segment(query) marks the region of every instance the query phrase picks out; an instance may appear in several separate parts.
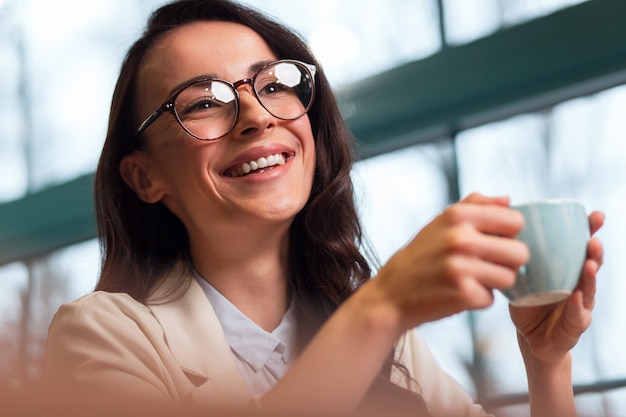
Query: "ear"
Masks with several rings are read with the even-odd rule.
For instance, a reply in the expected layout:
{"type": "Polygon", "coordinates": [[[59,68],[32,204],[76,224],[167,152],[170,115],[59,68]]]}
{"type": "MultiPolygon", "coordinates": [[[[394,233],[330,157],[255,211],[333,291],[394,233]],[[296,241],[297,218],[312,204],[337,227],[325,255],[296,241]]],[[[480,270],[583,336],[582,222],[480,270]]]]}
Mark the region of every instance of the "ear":
{"type": "Polygon", "coordinates": [[[132,189],[141,200],[147,203],[156,203],[162,199],[164,192],[152,178],[152,164],[147,155],[140,151],[136,151],[131,154],[123,157],[120,163],[120,174],[125,183],[132,189]]]}

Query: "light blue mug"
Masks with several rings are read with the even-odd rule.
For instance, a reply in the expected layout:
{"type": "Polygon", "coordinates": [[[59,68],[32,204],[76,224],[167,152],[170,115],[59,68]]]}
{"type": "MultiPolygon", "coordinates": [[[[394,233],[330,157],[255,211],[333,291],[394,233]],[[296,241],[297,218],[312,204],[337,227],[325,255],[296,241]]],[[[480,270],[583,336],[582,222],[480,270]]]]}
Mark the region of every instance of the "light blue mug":
{"type": "Polygon", "coordinates": [[[587,246],[590,236],[588,219],[584,206],[579,202],[572,200],[554,199],[512,206],[524,215],[525,225],[516,238],[527,244],[531,255],[528,263],[519,268],[514,286],[502,291],[514,306],[536,306],[558,302],[568,297],[577,285],[586,258],[587,246]]]}

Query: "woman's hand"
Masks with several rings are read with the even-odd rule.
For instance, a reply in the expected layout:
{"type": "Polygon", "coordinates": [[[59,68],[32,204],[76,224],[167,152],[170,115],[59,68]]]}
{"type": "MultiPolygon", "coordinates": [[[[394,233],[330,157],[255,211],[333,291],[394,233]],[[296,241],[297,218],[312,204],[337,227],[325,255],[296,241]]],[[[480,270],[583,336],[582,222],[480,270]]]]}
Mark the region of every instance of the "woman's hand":
{"type": "Polygon", "coordinates": [[[509,207],[508,197],[490,198],[474,194],[448,208],[420,231],[411,242],[392,257],[381,269],[376,277],[366,282],[347,299],[324,324],[283,378],[260,401],[267,410],[314,410],[321,415],[329,414],[340,415],[352,412],[362,399],[381,369],[398,339],[404,332],[425,322],[436,320],[469,309],[483,308],[493,303],[493,290],[513,286],[517,268],[528,261],[529,255],[526,245],[514,239],[523,226],[523,215],[509,207]],[[307,392],[306,399],[302,398],[302,392],[307,392]]]}
{"type": "MultiPolygon", "coordinates": [[[[596,238],[591,238],[588,245],[587,256],[578,285],[568,299],[562,302],[545,306],[529,307],[520,307],[510,306],[511,317],[518,331],[518,336],[522,353],[526,359],[532,359],[546,365],[554,364],[561,360],[575,345],[584,331],[589,327],[591,320],[591,312],[594,306],[596,289],[596,275],[603,262],[603,250],[600,241],[596,238]]],[[[592,236],[603,226],[604,216],[601,212],[592,212],[589,216],[590,231],[592,236]]]]}
{"type": "Polygon", "coordinates": [[[400,331],[404,331],[413,327],[467,310],[483,308],[492,304],[494,299],[493,290],[506,288],[513,285],[517,268],[527,262],[529,255],[527,247],[514,238],[523,226],[523,215],[509,207],[509,199],[505,197],[490,198],[477,194],[473,194],[449,207],[425,227],[420,232],[409,244],[393,256],[370,283],[377,294],[397,308],[401,322],[400,331]]]}

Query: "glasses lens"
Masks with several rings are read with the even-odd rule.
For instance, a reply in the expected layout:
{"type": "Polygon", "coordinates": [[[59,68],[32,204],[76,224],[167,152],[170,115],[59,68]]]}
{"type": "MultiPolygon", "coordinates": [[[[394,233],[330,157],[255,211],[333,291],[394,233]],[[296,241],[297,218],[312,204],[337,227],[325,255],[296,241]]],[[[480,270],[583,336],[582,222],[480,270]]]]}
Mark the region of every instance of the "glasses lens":
{"type": "Polygon", "coordinates": [[[236,94],[231,86],[218,80],[212,80],[194,84],[183,90],[177,97],[175,101],[175,112],[180,122],[188,132],[199,139],[208,140],[216,139],[228,133],[235,123],[237,111],[236,94]]]}
{"type": "Polygon", "coordinates": [[[298,118],[305,114],[311,106],[313,97],[313,83],[312,74],[305,65],[294,62],[279,62],[269,66],[262,71],[256,76],[254,88],[260,101],[266,109],[276,117],[281,119],[290,120],[298,118]]]}

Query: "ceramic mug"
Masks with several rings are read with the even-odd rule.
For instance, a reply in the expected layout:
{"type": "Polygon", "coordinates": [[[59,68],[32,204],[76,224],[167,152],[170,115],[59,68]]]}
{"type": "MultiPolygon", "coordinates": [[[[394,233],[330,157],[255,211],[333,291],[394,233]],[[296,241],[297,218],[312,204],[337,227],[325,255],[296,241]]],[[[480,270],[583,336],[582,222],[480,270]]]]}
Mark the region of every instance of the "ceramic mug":
{"type": "Polygon", "coordinates": [[[530,253],[529,262],[518,269],[515,285],[502,291],[512,304],[518,306],[536,306],[558,302],[568,297],[576,286],[580,277],[583,265],[586,259],[587,247],[590,236],[589,224],[584,206],[578,201],[558,199],[560,200],[547,200],[517,205],[512,207],[522,213],[525,219],[525,225],[516,238],[528,246],[530,253]]]}

